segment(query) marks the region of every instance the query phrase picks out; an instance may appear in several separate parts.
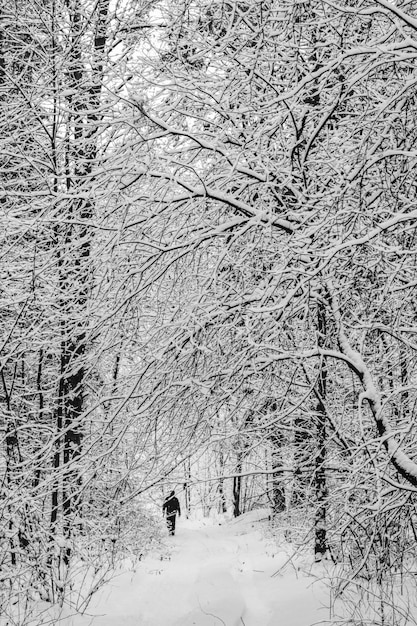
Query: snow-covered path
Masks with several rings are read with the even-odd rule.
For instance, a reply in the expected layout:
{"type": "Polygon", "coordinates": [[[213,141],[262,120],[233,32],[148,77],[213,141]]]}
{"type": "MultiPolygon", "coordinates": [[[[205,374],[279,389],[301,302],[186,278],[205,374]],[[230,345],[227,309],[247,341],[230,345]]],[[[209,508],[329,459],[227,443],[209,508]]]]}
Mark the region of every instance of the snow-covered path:
{"type": "Polygon", "coordinates": [[[171,538],[171,558],[162,560],[159,555],[149,556],[138,565],[136,572],[119,576],[98,593],[89,608],[89,614],[64,620],[65,626],[296,626],[307,626],[325,619],[328,614],[322,603],[327,602],[324,586],[291,567],[286,568],[284,575],[271,577],[288,558],[286,554],[266,545],[257,519],[248,515],[243,519],[223,525],[204,525],[180,520],[176,536],[171,538]]]}

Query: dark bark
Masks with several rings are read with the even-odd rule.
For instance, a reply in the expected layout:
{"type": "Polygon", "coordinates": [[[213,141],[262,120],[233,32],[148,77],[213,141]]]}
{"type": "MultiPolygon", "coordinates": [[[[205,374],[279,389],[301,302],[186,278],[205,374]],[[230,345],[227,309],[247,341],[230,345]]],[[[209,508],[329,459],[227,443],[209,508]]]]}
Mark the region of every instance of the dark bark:
{"type": "MultiPolygon", "coordinates": [[[[235,469],[236,475],[233,479],[233,511],[234,517],[237,517],[243,513],[245,509],[245,499],[242,492],[242,479],[241,475],[243,466],[243,462],[247,454],[250,443],[250,441],[245,434],[246,429],[253,423],[254,414],[252,410],[249,410],[244,419],[240,429],[240,436],[238,442],[238,448],[236,454],[236,464],[235,469]]],[[[251,395],[250,390],[246,394],[251,395]]]]}
{"type": "MultiPolygon", "coordinates": [[[[218,488],[220,500],[220,513],[227,513],[227,506],[225,494],[224,489],[224,479],[220,478],[218,488]]],[[[219,457],[220,473],[221,477],[224,473],[224,466],[225,468],[224,459],[224,455],[222,447],[222,444],[220,444],[219,457]]]]}
{"type": "MultiPolygon", "coordinates": [[[[44,351],[42,348],[39,350],[38,365],[36,380],[36,390],[38,397],[38,418],[39,422],[43,422],[44,404],[44,395],[42,387],[42,377],[43,363],[44,351]]],[[[36,466],[34,472],[34,476],[32,484],[35,489],[39,485],[41,476],[41,470],[39,466],[36,466]]]]}
{"type": "MultiPolygon", "coordinates": [[[[328,548],[327,543],[327,522],[326,518],[327,500],[327,483],[325,470],[326,452],[326,409],[324,403],[326,398],[327,388],[327,367],[326,360],[324,357],[320,365],[317,383],[316,429],[316,447],[314,481],[315,497],[316,501],[315,524],[315,537],[314,550],[316,560],[320,560],[326,553],[328,548]]],[[[326,313],[325,302],[319,299],[317,309],[318,344],[321,349],[325,345],[327,334],[326,313]]]]}
{"type": "MultiPolygon", "coordinates": [[[[15,461],[17,440],[17,433],[12,420],[10,393],[7,387],[3,368],[1,371],[1,378],[6,410],[6,423],[5,427],[6,435],[5,439],[6,447],[6,465],[3,486],[6,490],[6,494],[14,488],[13,469],[15,465],[15,461]]],[[[8,529],[10,534],[9,544],[10,546],[10,559],[13,566],[17,564],[16,553],[16,548],[13,537],[14,533],[14,519],[13,512],[10,508],[9,515],[8,529]]]]}
{"type": "MultiPolygon", "coordinates": [[[[78,464],[82,453],[83,429],[82,416],[85,406],[85,389],[86,375],[84,360],[89,347],[85,329],[87,321],[87,307],[91,284],[90,273],[92,234],[89,224],[95,212],[95,205],[84,192],[91,183],[97,158],[97,143],[100,97],[102,86],[103,60],[106,38],[108,0],[99,0],[96,7],[96,24],[92,52],[92,71],[89,79],[85,73],[82,52],[82,39],[84,24],[80,3],[76,1],[68,4],[70,15],[70,48],[68,68],[69,87],[72,95],[68,97],[70,116],[68,125],[67,180],[67,189],[74,198],[67,206],[68,224],[60,234],[63,250],[58,251],[61,320],[61,356],[59,398],[57,413],[58,438],[54,466],[57,471],[61,462],[63,469],[62,498],[63,530],[67,543],[64,559],[67,563],[71,557],[70,541],[75,517],[79,521],[81,510],[82,474],[78,464]],[[68,255],[68,249],[73,251],[68,255]]],[[[56,496],[53,501],[53,511],[57,510],[58,504],[56,496]]],[[[52,516],[56,523],[56,513],[52,516]]]]}
{"type": "MultiPolygon", "coordinates": [[[[241,515],[241,476],[238,475],[233,477],[233,514],[235,518],[241,515]]],[[[238,453],[238,458],[236,466],[236,470],[237,474],[240,474],[242,469],[242,455],[238,453]]]]}
{"type": "Polygon", "coordinates": [[[185,479],[184,486],[185,508],[187,519],[190,515],[191,511],[191,493],[190,489],[191,475],[191,464],[189,458],[185,463],[184,467],[185,479]]]}
{"type": "MultiPolygon", "coordinates": [[[[282,482],[282,472],[274,471],[272,475],[272,512],[274,517],[286,509],[285,489],[282,482]]],[[[282,464],[282,438],[278,433],[274,433],[270,438],[272,446],[271,462],[273,470],[279,470],[282,464]]]]}

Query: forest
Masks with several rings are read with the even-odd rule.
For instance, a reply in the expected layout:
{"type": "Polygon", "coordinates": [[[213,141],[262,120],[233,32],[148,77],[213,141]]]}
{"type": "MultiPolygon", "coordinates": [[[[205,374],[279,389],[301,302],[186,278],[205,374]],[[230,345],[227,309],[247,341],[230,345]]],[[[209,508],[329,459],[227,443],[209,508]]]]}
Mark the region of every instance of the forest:
{"type": "Polygon", "coordinates": [[[0,618],[7,626],[45,623],[33,613],[37,603],[71,604],[80,576],[84,581],[73,610],[82,612],[99,586],[125,559],[139,559],[157,539],[163,495],[175,487],[187,514],[227,513],[235,518],[258,508],[270,508],[270,526],[330,568],[332,597],[378,607],[373,621],[346,624],[415,624],[411,608],[417,573],[417,372],[417,201],[417,0],[0,0],[0,618]]]}

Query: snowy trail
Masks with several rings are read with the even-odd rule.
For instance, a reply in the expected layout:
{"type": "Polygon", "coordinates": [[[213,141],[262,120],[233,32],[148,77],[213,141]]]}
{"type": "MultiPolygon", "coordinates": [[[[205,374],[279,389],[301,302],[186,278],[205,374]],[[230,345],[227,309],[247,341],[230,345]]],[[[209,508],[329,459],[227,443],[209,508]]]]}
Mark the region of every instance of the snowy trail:
{"type": "Polygon", "coordinates": [[[240,522],[218,526],[201,526],[185,521],[180,523],[175,537],[170,538],[171,560],[161,560],[158,555],[149,556],[139,564],[136,572],[119,576],[98,593],[89,608],[88,615],[69,618],[62,623],[67,626],[308,626],[329,616],[321,604],[326,602],[326,594],[323,586],[289,567],[284,576],[270,577],[287,560],[287,554],[267,547],[259,529],[259,522],[250,516],[240,522]]]}

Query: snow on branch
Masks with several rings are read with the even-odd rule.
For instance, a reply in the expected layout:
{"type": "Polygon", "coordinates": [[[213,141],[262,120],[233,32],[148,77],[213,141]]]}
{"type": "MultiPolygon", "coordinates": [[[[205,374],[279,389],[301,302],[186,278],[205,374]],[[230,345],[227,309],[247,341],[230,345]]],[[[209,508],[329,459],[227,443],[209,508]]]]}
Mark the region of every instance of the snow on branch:
{"type": "Polygon", "coordinates": [[[367,400],[377,428],[380,439],[388,454],[390,461],[400,475],[417,488],[417,465],[403,450],[396,440],[382,403],[381,394],[374,381],[371,373],[360,353],[351,346],[344,329],[340,313],[340,306],[336,295],[329,281],[327,286],[333,314],[338,330],[338,340],[340,349],[346,358],[346,362],[350,368],[359,378],[364,390],[360,395],[361,400],[367,400]]]}
{"type": "Polygon", "coordinates": [[[376,0],[376,4],[380,5],[395,15],[400,19],[406,24],[415,30],[417,30],[417,20],[397,7],[395,3],[388,0],[376,0]]]}

